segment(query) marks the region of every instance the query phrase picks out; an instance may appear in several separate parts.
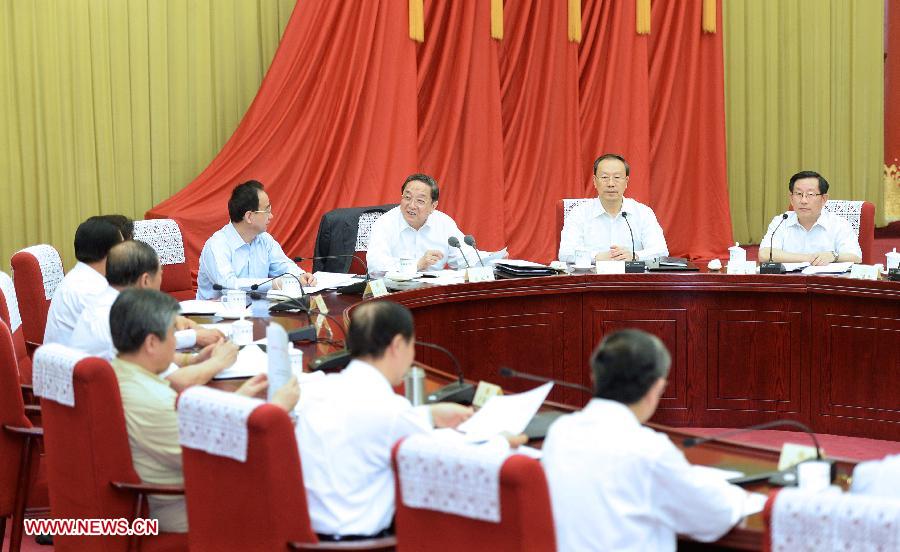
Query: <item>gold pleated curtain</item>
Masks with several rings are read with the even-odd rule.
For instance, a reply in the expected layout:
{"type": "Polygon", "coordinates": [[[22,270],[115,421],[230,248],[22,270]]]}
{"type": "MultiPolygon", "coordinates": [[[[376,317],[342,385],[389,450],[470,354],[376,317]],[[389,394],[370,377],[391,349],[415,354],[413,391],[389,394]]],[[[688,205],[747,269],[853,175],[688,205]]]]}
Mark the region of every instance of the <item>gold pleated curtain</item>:
{"type": "Polygon", "coordinates": [[[77,223],[94,214],[118,212],[140,219],[147,209],[184,187],[208,164],[233,132],[256,93],[278,45],[296,0],[0,0],[0,174],[6,209],[0,220],[0,266],[8,272],[10,255],[20,247],[47,242],[59,248],[68,269],[74,263],[72,240],[77,223]]]}
{"type": "Polygon", "coordinates": [[[723,2],[725,65],[727,166],[734,237],[742,243],[758,243],[772,218],[788,207],[787,179],[798,170],[817,170],[829,180],[831,199],[871,200],[878,207],[877,219],[883,220],[883,25],[884,3],[880,0],[727,0],[723,2]]]}

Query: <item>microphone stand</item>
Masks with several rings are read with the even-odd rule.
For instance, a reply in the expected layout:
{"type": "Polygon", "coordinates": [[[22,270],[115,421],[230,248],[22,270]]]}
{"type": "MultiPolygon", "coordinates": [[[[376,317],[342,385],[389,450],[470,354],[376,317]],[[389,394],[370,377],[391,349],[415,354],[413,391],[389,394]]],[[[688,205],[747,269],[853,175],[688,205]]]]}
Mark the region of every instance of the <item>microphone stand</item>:
{"type": "Polygon", "coordinates": [[[475,388],[472,384],[464,382],[464,374],[458,359],[447,349],[439,345],[427,342],[416,340],[415,344],[442,352],[445,355],[453,362],[458,377],[457,381],[442,387],[426,397],[426,403],[448,402],[452,402],[465,405],[471,405],[475,394],[475,388]]]}
{"type": "Polygon", "coordinates": [[[625,263],[625,273],[644,273],[646,270],[646,262],[637,260],[636,254],[634,237],[632,228],[628,219],[628,214],[626,211],[622,211],[622,216],[628,227],[631,238],[632,252],[632,260],[625,263]]]}
{"type": "Polygon", "coordinates": [[[448,237],[448,245],[457,248],[460,252],[465,262],[466,262],[467,268],[472,268],[468,261],[461,247],[459,240],[454,236],[448,237]]]}
{"type": "Polygon", "coordinates": [[[770,245],[769,258],[768,262],[761,263],[760,268],[760,274],[786,274],[785,264],[773,262],[773,251],[774,237],[777,231],[788,217],[788,213],[783,213],[781,220],[773,231],[770,241],[770,245]]]}
{"type": "Polygon", "coordinates": [[[485,266],[482,258],[478,249],[477,249],[475,240],[472,235],[465,235],[464,238],[464,242],[468,245],[475,249],[481,267],[485,266]]]}

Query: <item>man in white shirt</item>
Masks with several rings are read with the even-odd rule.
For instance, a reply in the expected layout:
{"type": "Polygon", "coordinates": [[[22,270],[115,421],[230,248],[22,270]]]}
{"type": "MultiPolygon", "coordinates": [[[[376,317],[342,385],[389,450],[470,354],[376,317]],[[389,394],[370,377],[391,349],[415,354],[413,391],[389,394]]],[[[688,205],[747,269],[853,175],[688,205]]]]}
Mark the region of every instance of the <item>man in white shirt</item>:
{"type": "Polygon", "coordinates": [[[653,415],[665,388],[670,362],[669,353],[659,339],[639,330],[623,330],[606,336],[592,356],[595,397],[580,412],[562,417],[551,426],[543,446],[543,465],[547,476],[553,510],[558,550],[604,550],[663,551],[676,549],[676,534],[686,534],[699,541],[715,541],[735,525],[741,516],[747,492],[689,464],[667,436],[642,425],[653,415]]]}
{"type": "Polygon", "coordinates": [[[847,220],[823,209],[828,199],[829,182],[815,171],[801,171],[792,176],[789,181],[790,203],[793,210],[788,212],[786,218],[781,214],[774,218],[760,244],[758,259],[765,260],[771,259],[775,262],[808,262],[816,267],[834,262],[861,262],[862,255],[857,236],[847,220]]]}
{"type": "MultiPolygon", "coordinates": [[[[108,285],[80,315],[66,345],[110,361],[116,354],[110,329],[110,309],[122,290],[129,288],[141,288],[159,290],[162,279],[162,268],[155,250],[146,243],[139,241],[126,241],[111,247],[107,258],[105,271],[108,285]]],[[[185,349],[199,345],[204,348],[197,354],[181,353],[175,356],[175,366],[164,374],[176,390],[181,390],[191,385],[207,383],[213,376],[233,363],[238,350],[234,344],[224,342],[220,332],[199,327],[193,322],[179,316],[176,320],[175,336],[177,348],[185,349]]]]}
{"type": "Polygon", "coordinates": [[[561,233],[559,260],[574,263],[576,250],[583,250],[595,261],[617,261],[648,260],[669,255],[662,229],[653,211],[650,207],[624,196],[630,174],[630,167],[622,156],[614,154],[605,154],[595,160],[593,180],[599,197],[574,207],[566,218],[561,233]],[[632,253],[632,233],[634,248],[632,253]]]}
{"type": "Polygon", "coordinates": [[[413,362],[415,352],[413,318],[408,308],[388,301],[367,302],[354,309],[346,338],[347,346],[354,359],[342,372],[304,385],[303,398],[298,407],[296,431],[312,527],[322,540],[343,540],[380,535],[391,528],[394,511],[394,482],[391,467],[391,448],[399,439],[415,433],[430,431],[432,427],[454,427],[472,415],[472,408],[444,403],[413,407],[405,397],[394,392],[413,362]]]}
{"type": "Polygon", "coordinates": [[[296,277],[305,285],[315,285],[314,275],[306,273],[284,253],[281,246],[266,230],[274,216],[269,198],[261,183],[251,180],[235,187],[228,203],[230,222],[213,234],[205,244],[200,254],[197,299],[216,299],[222,295],[222,291],[213,289],[216,284],[227,289],[248,289],[251,285],[258,284],[261,291],[281,288],[280,282],[261,284],[272,277],[288,274],[287,278],[296,277]]]}
{"type": "Polygon", "coordinates": [[[863,462],[856,465],[853,471],[851,489],[852,493],[889,498],[894,498],[900,500],[900,454],[887,455],[882,459],[863,462]]]}
{"type": "Polygon", "coordinates": [[[66,343],[82,310],[98,295],[107,288],[105,273],[106,257],[111,247],[123,240],[120,230],[104,216],[93,216],[79,225],[76,231],[74,241],[75,254],[78,262],[65,276],[54,292],[48,312],[43,343],[66,343]]]}
{"type": "MultiPolygon", "coordinates": [[[[128,288],[118,295],[110,310],[110,322],[113,342],[119,354],[112,362],[119,386],[134,469],[144,482],[168,485],[183,485],[182,459],[175,406],[177,394],[168,381],[160,376],[171,364],[175,350],[175,322],[179,309],[179,303],[166,294],[150,289],[128,288]]],[[[154,496],[148,497],[149,517],[159,520],[159,530],[167,532],[186,532],[188,528],[184,496],[154,496]]],[[[289,412],[294,408],[299,396],[299,389],[296,378],[292,379],[275,393],[272,402],[289,412]]],[[[245,382],[236,392],[248,396],[255,396],[267,388],[266,376],[261,374],[245,382]]]]}
{"type": "Polygon", "coordinates": [[[414,174],[407,177],[401,187],[401,204],[385,213],[374,222],[370,231],[367,253],[368,269],[370,273],[395,271],[400,269],[401,260],[415,261],[417,271],[440,270],[448,265],[455,269],[478,265],[478,257],[474,248],[464,244],[464,236],[452,218],[438,210],[439,187],[433,177],[423,174],[414,174]],[[461,248],[451,247],[447,242],[450,237],[457,238],[461,248]]]}

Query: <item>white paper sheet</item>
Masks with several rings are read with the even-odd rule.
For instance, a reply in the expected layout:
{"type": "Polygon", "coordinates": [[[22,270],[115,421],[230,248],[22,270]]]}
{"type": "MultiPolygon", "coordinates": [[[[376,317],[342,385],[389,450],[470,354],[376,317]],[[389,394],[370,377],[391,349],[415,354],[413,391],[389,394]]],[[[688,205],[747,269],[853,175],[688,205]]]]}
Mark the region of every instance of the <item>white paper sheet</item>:
{"type": "Polygon", "coordinates": [[[746,475],[742,472],[734,470],[729,470],[703,465],[693,465],[693,468],[711,476],[725,481],[746,475]]]}
{"type": "Polygon", "coordinates": [[[267,354],[261,350],[258,346],[250,344],[244,347],[238,352],[237,358],[235,363],[212,378],[215,380],[224,379],[247,378],[267,371],[268,361],[267,354]]]}
{"type": "Polygon", "coordinates": [[[549,268],[549,266],[544,264],[538,263],[531,261],[515,259],[506,259],[502,261],[498,261],[499,264],[510,265],[510,266],[521,267],[544,268],[549,268]]]}
{"type": "Polygon", "coordinates": [[[430,276],[437,276],[435,277],[421,277],[417,278],[417,281],[433,285],[447,285],[460,284],[465,282],[465,270],[448,270],[430,271],[426,273],[430,276]]]}
{"type": "Polygon", "coordinates": [[[506,247],[502,249],[494,252],[490,252],[478,251],[481,255],[481,259],[485,266],[489,266],[495,264],[500,261],[507,258],[509,254],[506,247]]]}
{"type": "Polygon", "coordinates": [[[829,263],[828,265],[820,266],[809,266],[802,270],[802,273],[810,275],[817,274],[840,274],[849,271],[853,263],[849,262],[843,262],[841,263],[829,263]]]}
{"type": "Polygon", "coordinates": [[[515,434],[522,433],[548,395],[553,385],[551,381],[527,392],[510,395],[496,396],[490,398],[481,409],[468,420],[458,427],[459,431],[466,433],[468,440],[473,441],[488,439],[497,434],[504,432],[515,434]]]}
{"type": "Polygon", "coordinates": [[[357,275],[345,273],[337,273],[320,271],[315,273],[317,282],[315,286],[305,286],[307,293],[315,293],[324,289],[330,289],[359,282],[363,280],[362,276],[357,277],[357,275]]]}
{"type": "Polygon", "coordinates": [[[185,300],[180,302],[181,310],[181,314],[201,314],[212,315],[219,311],[222,307],[221,301],[216,300],[185,300]]]}
{"type": "Polygon", "coordinates": [[[800,271],[805,268],[811,265],[807,262],[803,262],[791,263],[785,262],[787,263],[782,263],[784,267],[787,272],[793,272],[800,271]]]}
{"type": "Polygon", "coordinates": [[[288,340],[286,330],[279,324],[273,322],[268,325],[267,333],[268,381],[267,400],[271,402],[276,392],[290,380],[292,373],[288,350],[288,340]]]}

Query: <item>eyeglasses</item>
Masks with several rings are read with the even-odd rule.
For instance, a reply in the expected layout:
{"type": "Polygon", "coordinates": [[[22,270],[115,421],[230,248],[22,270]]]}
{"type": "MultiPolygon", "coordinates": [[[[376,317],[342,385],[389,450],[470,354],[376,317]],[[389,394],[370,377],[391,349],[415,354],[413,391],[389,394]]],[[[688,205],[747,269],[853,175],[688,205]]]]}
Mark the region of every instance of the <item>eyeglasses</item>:
{"type": "Polygon", "coordinates": [[[255,213],[262,213],[267,214],[267,215],[272,213],[272,207],[270,204],[266,209],[260,210],[255,210],[250,212],[255,213]]]}
{"type": "Polygon", "coordinates": [[[802,192],[792,192],[791,195],[798,200],[807,199],[812,200],[824,194],[810,192],[806,193],[802,192]]]}
{"type": "Polygon", "coordinates": [[[598,177],[597,176],[597,180],[605,184],[610,182],[611,179],[617,184],[622,182],[626,180],[628,176],[622,175],[616,175],[612,176],[606,175],[602,175],[598,177]]]}
{"type": "Polygon", "coordinates": [[[414,198],[408,194],[402,194],[401,200],[406,203],[410,203],[416,207],[423,208],[428,205],[428,201],[422,198],[414,198]]]}

